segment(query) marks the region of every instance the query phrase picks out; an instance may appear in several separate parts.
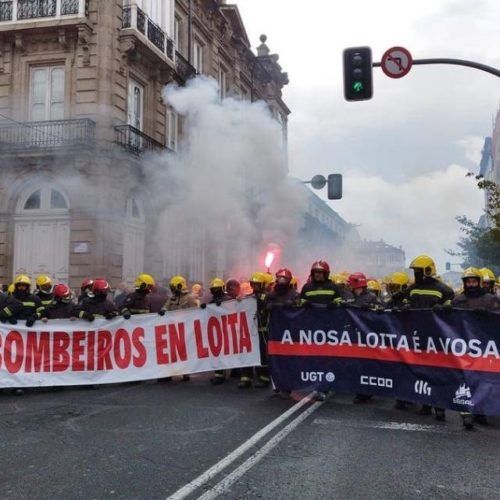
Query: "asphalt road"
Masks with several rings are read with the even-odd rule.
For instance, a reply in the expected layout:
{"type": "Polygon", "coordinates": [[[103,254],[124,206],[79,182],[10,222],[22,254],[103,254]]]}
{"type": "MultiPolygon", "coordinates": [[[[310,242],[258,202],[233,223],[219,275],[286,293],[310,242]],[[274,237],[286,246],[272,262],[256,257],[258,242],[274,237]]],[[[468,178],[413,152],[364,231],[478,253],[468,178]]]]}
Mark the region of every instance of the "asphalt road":
{"type": "Polygon", "coordinates": [[[392,409],[392,401],[377,399],[365,405],[352,405],[352,397],[335,395],[322,404],[305,401],[298,406],[295,400],[283,400],[266,390],[239,391],[234,380],[214,388],[208,382],[208,375],[198,375],[188,382],[121,384],[95,390],[88,388],[31,391],[20,397],[0,393],[0,499],[100,499],[104,498],[149,499],[183,498],[179,490],[218,463],[220,468],[209,480],[190,489],[187,498],[261,498],[265,499],[384,498],[500,498],[500,419],[492,419],[489,427],[478,427],[472,432],[463,432],[458,415],[449,413],[445,423],[417,415],[414,409],[401,412],[392,409]],[[291,408],[294,412],[258,440],[252,437],[291,408]],[[248,449],[233,460],[235,450],[248,440],[248,449]]]}

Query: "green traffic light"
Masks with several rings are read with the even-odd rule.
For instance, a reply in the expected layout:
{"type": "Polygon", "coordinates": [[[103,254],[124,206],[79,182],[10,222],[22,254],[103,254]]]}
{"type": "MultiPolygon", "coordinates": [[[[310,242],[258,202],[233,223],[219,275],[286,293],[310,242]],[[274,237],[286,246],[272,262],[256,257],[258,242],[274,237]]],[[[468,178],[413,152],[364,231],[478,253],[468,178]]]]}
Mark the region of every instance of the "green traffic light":
{"type": "Polygon", "coordinates": [[[354,82],[353,86],[353,90],[358,93],[363,91],[364,89],[363,83],[360,81],[356,81],[358,82],[354,82]]]}

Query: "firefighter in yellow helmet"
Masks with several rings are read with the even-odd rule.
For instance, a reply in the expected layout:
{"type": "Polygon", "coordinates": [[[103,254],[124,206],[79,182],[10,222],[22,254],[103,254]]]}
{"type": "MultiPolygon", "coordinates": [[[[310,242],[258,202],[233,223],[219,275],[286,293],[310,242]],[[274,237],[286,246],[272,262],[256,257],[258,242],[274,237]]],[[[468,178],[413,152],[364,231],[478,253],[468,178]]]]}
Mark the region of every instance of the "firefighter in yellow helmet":
{"type": "Polygon", "coordinates": [[[372,293],[380,299],[382,290],[382,288],[378,280],[374,279],[368,279],[367,282],[367,290],[372,293]]]}
{"type": "Polygon", "coordinates": [[[491,269],[487,268],[482,268],[479,270],[482,275],[482,287],[486,289],[489,293],[494,293],[495,291],[495,275],[491,269]]]}
{"type": "Polygon", "coordinates": [[[26,275],[22,274],[15,277],[14,282],[14,291],[12,295],[14,298],[22,303],[23,307],[18,313],[16,318],[19,320],[26,320],[26,326],[32,327],[36,320],[41,318],[44,308],[39,297],[31,293],[31,279],[26,275]]]}
{"type": "Polygon", "coordinates": [[[50,306],[54,298],[54,295],[52,289],[52,282],[50,277],[45,274],[40,274],[36,279],[36,290],[34,293],[34,295],[38,296],[43,306],[46,307],[50,306]]]}
{"type": "Polygon", "coordinates": [[[165,314],[165,311],[170,311],[182,309],[197,308],[199,305],[197,301],[189,292],[186,280],[183,276],[178,275],[173,277],[172,277],[169,284],[172,295],[167,301],[159,313],[161,315],[165,314]]]}
{"type": "Polygon", "coordinates": [[[151,307],[150,296],[156,283],[154,279],[150,274],[142,273],[136,277],[134,284],[135,289],[132,293],[128,294],[124,301],[120,312],[125,319],[130,319],[131,315],[142,314],[146,314],[151,312],[151,307]]]}
{"type": "Polygon", "coordinates": [[[267,344],[269,316],[269,312],[266,307],[266,302],[267,294],[265,290],[266,282],[264,273],[256,272],[251,277],[250,282],[253,292],[253,296],[257,302],[257,319],[261,357],[261,366],[243,368],[241,371],[241,378],[237,388],[244,389],[252,387],[254,379],[254,368],[257,376],[257,380],[254,386],[257,388],[265,388],[269,386],[271,381],[268,367],[267,344]]]}
{"type": "Polygon", "coordinates": [[[265,283],[265,291],[269,293],[270,292],[271,292],[274,286],[274,277],[271,273],[267,272],[263,273],[262,273],[264,277],[265,283]]]}
{"type": "Polygon", "coordinates": [[[407,289],[410,284],[410,280],[408,275],[404,272],[395,272],[389,277],[386,285],[389,296],[387,302],[388,306],[393,309],[400,309],[404,307],[409,303],[406,299],[406,293],[407,289]]]}
{"type": "MultiPolygon", "coordinates": [[[[409,267],[414,271],[415,282],[407,288],[405,300],[407,300],[410,308],[415,309],[431,309],[438,311],[444,308],[451,309],[451,302],[454,297],[454,293],[452,289],[437,279],[437,272],[435,264],[432,258],[426,255],[420,255],[413,259],[409,267]]],[[[435,418],[440,421],[445,420],[445,409],[434,407],[435,418]]],[[[430,405],[423,405],[419,414],[428,415],[432,414],[432,409],[430,405]]]]}

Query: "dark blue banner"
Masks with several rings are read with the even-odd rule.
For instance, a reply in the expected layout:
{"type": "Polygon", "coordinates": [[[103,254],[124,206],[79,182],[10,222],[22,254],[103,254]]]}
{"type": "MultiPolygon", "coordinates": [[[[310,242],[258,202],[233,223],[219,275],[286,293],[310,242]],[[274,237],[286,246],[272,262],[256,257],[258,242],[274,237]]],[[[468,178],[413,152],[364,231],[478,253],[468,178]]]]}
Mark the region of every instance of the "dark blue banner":
{"type": "Polygon", "coordinates": [[[429,310],[378,313],[354,308],[331,310],[317,308],[311,309],[274,309],[271,315],[268,348],[271,369],[274,383],[281,390],[316,390],[381,396],[457,410],[490,415],[500,415],[500,314],[459,310],[433,312],[429,310]]]}

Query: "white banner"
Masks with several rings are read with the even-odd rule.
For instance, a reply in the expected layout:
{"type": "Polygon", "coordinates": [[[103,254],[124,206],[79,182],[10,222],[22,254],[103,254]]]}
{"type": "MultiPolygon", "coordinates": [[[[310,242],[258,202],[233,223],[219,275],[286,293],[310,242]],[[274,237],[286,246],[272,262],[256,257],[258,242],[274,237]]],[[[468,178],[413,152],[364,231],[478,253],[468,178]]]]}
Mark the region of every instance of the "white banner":
{"type": "Polygon", "coordinates": [[[18,325],[0,324],[0,388],[102,384],[153,379],[186,374],[256,365],[260,364],[259,340],[256,319],[256,301],[252,297],[239,301],[224,302],[221,306],[208,305],[206,309],[191,309],[168,312],[162,317],[156,314],[137,315],[126,321],[121,316],[113,320],[97,319],[93,322],[62,320],[51,320],[46,323],[39,321],[31,328],[27,328],[21,320],[18,325]]]}

